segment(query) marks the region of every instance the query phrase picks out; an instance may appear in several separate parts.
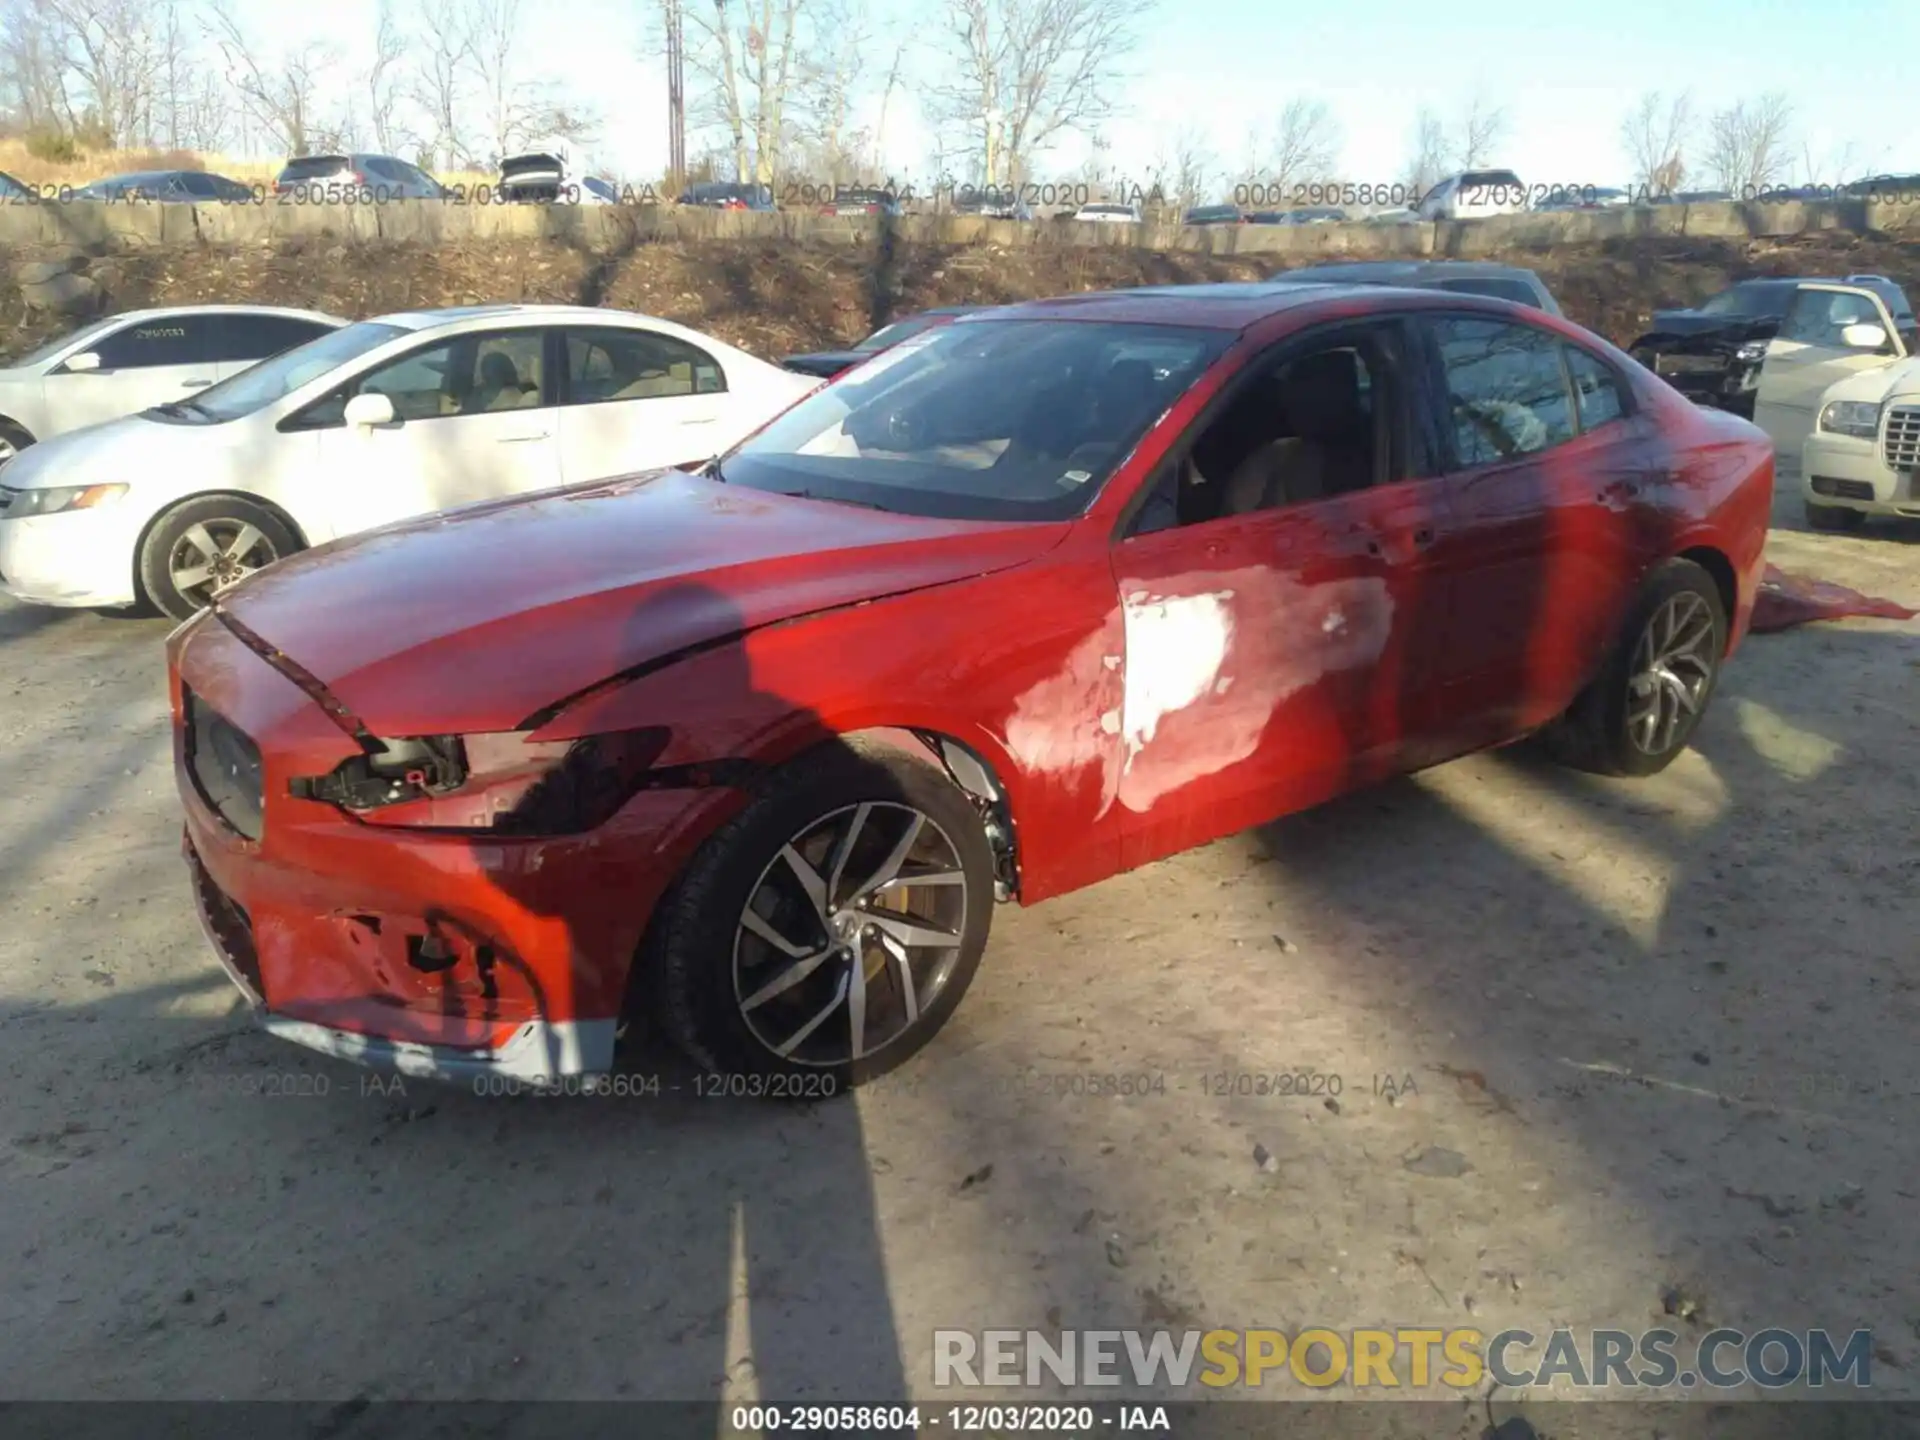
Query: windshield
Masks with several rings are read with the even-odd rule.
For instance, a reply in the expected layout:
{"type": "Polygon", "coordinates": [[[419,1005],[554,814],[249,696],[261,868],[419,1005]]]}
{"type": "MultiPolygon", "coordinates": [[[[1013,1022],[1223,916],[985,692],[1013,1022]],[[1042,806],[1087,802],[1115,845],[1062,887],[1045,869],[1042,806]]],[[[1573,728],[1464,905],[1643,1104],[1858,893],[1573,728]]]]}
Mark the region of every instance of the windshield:
{"type": "Polygon", "coordinates": [[[1791,293],[1791,287],[1764,285],[1752,286],[1737,286],[1712,297],[1700,306],[1700,313],[1712,315],[1765,316],[1784,314],[1791,293]]]}
{"type": "Polygon", "coordinates": [[[85,338],[98,335],[125,321],[125,314],[93,322],[76,330],[69,331],[15,358],[7,359],[9,367],[31,367],[45,363],[66,347],[85,338]]]}
{"type": "Polygon", "coordinates": [[[1055,520],[1081,513],[1152,424],[1230,344],[1234,332],[1154,325],[1042,320],[986,320],[941,325],[903,343],[801,402],[720,461],[724,481],[761,490],[846,501],[905,514],[973,520],[1055,520]]]}
{"type": "Polygon", "coordinates": [[[883,327],[868,336],[853,347],[854,353],[874,353],[893,345],[904,339],[933,327],[941,317],[930,315],[922,315],[908,318],[883,327]]]}
{"type": "Polygon", "coordinates": [[[253,413],[378,346],[408,333],[404,328],[376,322],[362,322],[336,330],[281,353],[203,391],[183,406],[206,420],[228,421],[253,413]]]}

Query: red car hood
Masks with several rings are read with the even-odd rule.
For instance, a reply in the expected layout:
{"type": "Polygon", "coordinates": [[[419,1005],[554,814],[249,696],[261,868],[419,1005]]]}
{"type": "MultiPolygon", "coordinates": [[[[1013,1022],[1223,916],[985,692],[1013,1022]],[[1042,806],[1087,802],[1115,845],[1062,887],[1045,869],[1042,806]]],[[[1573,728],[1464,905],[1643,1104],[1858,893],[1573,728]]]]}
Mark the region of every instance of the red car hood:
{"type": "Polygon", "coordinates": [[[749,490],[670,471],[473,507],[390,526],[290,557],[251,579],[216,608],[319,682],[375,735],[396,736],[506,730],[609,677],[691,646],[816,611],[986,574],[1031,560],[1059,542],[1068,527],[1060,523],[980,523],[912,517],[749,490]]]}

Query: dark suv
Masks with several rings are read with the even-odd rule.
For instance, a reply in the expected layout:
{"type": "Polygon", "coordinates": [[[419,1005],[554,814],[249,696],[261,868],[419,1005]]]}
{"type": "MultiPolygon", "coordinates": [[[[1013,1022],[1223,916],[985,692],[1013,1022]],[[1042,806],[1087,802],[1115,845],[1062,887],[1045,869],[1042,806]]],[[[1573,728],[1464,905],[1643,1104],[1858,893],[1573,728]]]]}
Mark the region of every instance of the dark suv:
{"type": "Polygon", "coordinates": [[[1912,305],[1901,286],[1883,275],[1859,274],[1841,277],[1766,277],[1739,281],[1695,307],[1655,310],[1649,330],[1632,342],[1629,353],[1695,402],[1752,418],[1758,376],[1767,348],[1803,286],[1841,284],[1871,291],[1883,301],[1909,353],[1920,350],[1920,335],[1912,305]]]}
{"type": "Polygon", "coordinates": [[[283,194],[305,191],[308,198],[319,200],[344,191],[371,191],[376,199],[447,199],[447,192],[433,177],[417,166],[393,156],[360,153],[295,157],[289,160],[276,179],[275,192],[283,194]]]}

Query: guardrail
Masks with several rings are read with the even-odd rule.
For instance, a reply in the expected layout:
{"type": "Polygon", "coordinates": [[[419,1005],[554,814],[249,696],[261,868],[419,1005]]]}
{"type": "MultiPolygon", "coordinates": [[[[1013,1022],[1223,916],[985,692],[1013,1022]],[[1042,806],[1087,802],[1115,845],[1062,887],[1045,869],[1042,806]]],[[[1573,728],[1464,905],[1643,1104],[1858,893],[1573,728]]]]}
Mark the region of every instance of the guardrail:
{"type": "Polygon", "coordinates": [[[0,246],[243,245],[299,236],[428,244],[507,238],[565,240],[591,248],[652,240],[745,240],[866,244],[884,224],[908,242],[961,244],[1123,246],[1220,254],[1373,258],[1468,258],[1516,249],[1541,249],[1644,236],[1726,239],[1790,236],[1827,230],[1865,234],[1920,230],[1920,203],[1885,201],[1721,203],[1523,214],[1466,222],[1187,226],[1151,222],[1135,225],[1053,221],[1005,221],[953,216],[850,217],[652,206],[485,204],[409,200],[320,204],[277,203],[271,196],[265,202],[210,205],[41,201],[0,205],[0,246]]]}

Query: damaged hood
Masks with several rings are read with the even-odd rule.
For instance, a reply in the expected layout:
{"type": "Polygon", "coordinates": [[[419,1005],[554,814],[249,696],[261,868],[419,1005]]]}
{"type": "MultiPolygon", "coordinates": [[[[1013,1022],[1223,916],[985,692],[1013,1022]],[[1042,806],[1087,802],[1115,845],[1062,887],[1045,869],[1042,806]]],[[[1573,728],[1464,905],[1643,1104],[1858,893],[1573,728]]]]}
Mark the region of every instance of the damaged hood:
{"type": "Polygon", "coordinates": [[[1632,343],[1632,349],[1647,349],[1660,352],[1703,353],[1731,352],[1749,341],[1773,338],[1782,322],[1776,317],[1732,316],[1691,311],[1655,311],[1648,331],[1632,343]]]}
{"type": "Polygon", "coordinates": [[[292,556],[249,578],[215,608],[319,683],[374,734],[392,736],[508,730],[609,677],[769,623],[1006,569],[1045,554],[1068,532],[1068,523],[982,523],[922,518],[778,495],[667,471],[460,509],[375,530],[292,556]]]}

